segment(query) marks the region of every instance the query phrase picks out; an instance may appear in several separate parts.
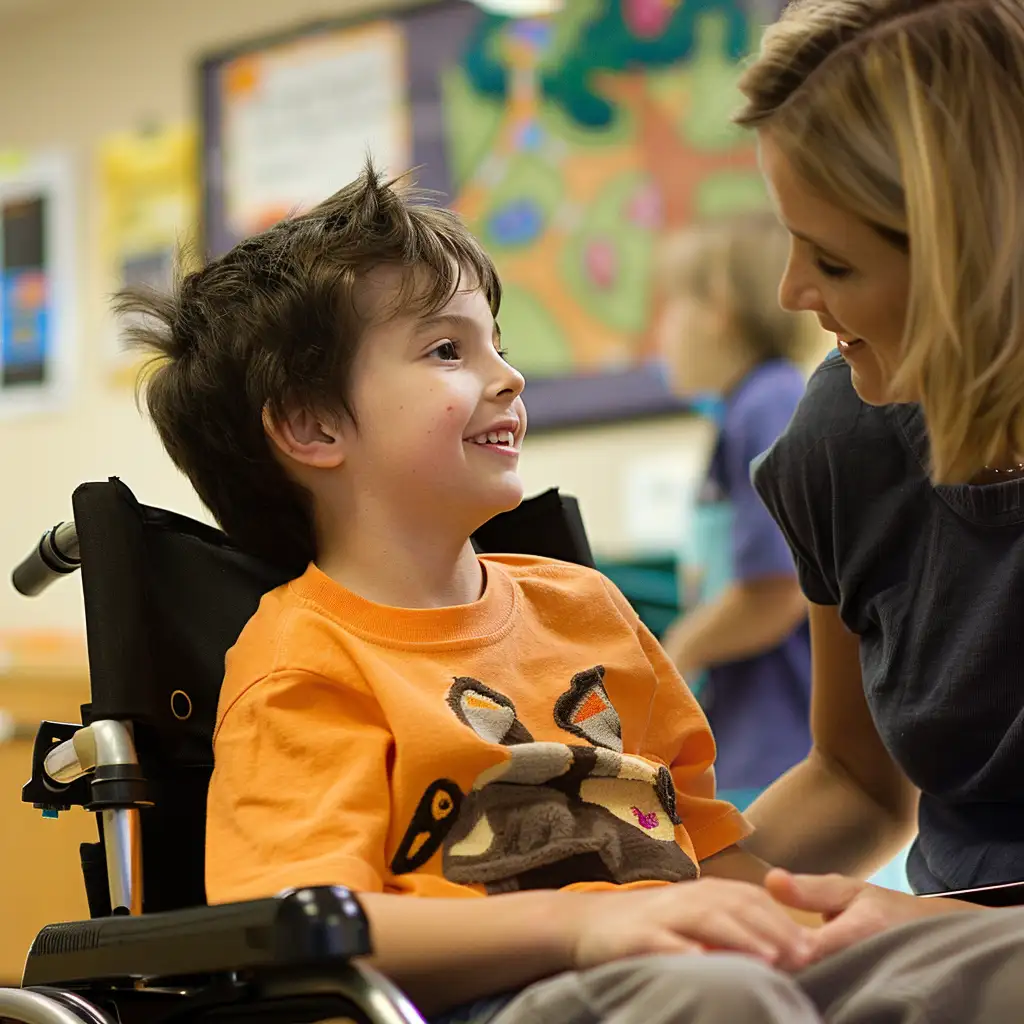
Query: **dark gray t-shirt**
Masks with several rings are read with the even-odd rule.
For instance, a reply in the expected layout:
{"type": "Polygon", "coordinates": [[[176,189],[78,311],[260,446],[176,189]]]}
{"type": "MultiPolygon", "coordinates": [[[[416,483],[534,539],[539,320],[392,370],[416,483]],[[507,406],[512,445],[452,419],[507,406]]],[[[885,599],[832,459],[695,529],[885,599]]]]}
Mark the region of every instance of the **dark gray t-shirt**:
{"type": "Polygon", "coordinates": [[[909,881],[917,893],[1024,880],[1024,479],[989,485],[932,486],[927,475],[928,439],[918,405],[867,406],[855,394],[847,365],[834,353],[817,369],[788,429],[754,468],[754,485],[792,547],[804,593],[814,604],[837,605],[844,624],[861,637],[861,665],[868,704],[884,744],[921,793],[918,836],[908,862],[909,881]]]}

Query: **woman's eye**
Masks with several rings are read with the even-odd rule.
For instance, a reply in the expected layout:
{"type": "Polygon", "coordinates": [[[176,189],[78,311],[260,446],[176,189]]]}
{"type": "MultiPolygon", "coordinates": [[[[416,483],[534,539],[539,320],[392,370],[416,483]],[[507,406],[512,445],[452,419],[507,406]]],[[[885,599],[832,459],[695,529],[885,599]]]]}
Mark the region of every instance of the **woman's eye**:
{"type": "Polygon", "coordinates": [[[453,361],[458,360],[459,356],[458,345],[453,341],[445,341],[433,350],[433,355],[444,361],[453,361]]]}
{"type": "Polygon", "coordinates": [[[843,278],[849,274],[849,268],[839,265],[831,263],[819,257],[815,260],[818,269],[828,277],[837,278],[843,278]]]}

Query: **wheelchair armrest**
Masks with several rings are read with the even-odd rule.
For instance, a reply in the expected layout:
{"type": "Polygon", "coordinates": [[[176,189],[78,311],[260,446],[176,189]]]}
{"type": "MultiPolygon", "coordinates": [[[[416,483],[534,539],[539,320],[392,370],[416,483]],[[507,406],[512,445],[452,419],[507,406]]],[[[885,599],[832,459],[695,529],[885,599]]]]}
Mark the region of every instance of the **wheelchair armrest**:
{"type": "Polygon", "coordinates": [[[337,964],[371,952],[368,922],[354,895],[339,886],[293,890],[274,898],[138,916],[120,916],[46,926],[37,936],[28,954],[23,982],[26,987],[108,979],[203,976],[227,972],[272,968],[337,964]]]}

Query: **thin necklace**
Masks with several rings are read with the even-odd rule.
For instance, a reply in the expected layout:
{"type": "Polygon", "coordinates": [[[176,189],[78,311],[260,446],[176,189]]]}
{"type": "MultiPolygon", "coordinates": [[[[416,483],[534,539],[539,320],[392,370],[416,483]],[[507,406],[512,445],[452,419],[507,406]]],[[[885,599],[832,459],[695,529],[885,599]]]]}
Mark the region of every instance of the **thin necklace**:
{"type": "Polygon", "coordinates": [[[993,483],[1007,480],[1015,478],[1024,471],[1024,462],[1019,462],[1012,466],[1005,468],[1000,468],[987,465],[983,467],[983,471],[982,476],[987,475],[989,478],[987,482],[993,483]]]}

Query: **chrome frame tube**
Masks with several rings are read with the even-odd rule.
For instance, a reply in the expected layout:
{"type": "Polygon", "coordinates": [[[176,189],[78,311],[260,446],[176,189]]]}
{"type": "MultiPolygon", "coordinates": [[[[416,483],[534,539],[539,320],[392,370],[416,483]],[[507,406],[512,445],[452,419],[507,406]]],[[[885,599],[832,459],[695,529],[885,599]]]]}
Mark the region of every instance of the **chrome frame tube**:
{"type": "Polygon", "coordinates": [[[124,908],[132,915],[142,914],[142,856],[141,825],[138,808],[104,809],[101,814],[110,903],[113,910],[124,908]]]}
{"type": "Polygon", "coordinates": [[[42,994],[24,989],[0,988],[0,1020],[9,1020],[23,1024],[82,1024],[82,1018],[66,1007],[42,994]]]}
{"type": "MultiPolygon", "coordinates": [[[[74,736],[49,752],[44,761],[44,772],[57,784],[66,785],[98,768],[128,765],[137,766],[138,762],[130,724],[115,720],[99,720],[77,731],[74,736]]],[[[112,808],[102,810],[101,815],[109,891],[112,909],[124,908],[134,915],[141,914],[143,901],[141,825],[138,808],[112,808]]]]}
{"type": "Polygon", "coordinates": [[[355,962],[349,962],[334,970],[322,968],[283,974],[278,978],[267,979],[259,977],[255,979],[261,994],[274,997],[320,993],[332,993],[348,1000],[366,1014],[373,1024],[426,1024],[424,1018],[396,985],[371,967],[355,962]]]}

